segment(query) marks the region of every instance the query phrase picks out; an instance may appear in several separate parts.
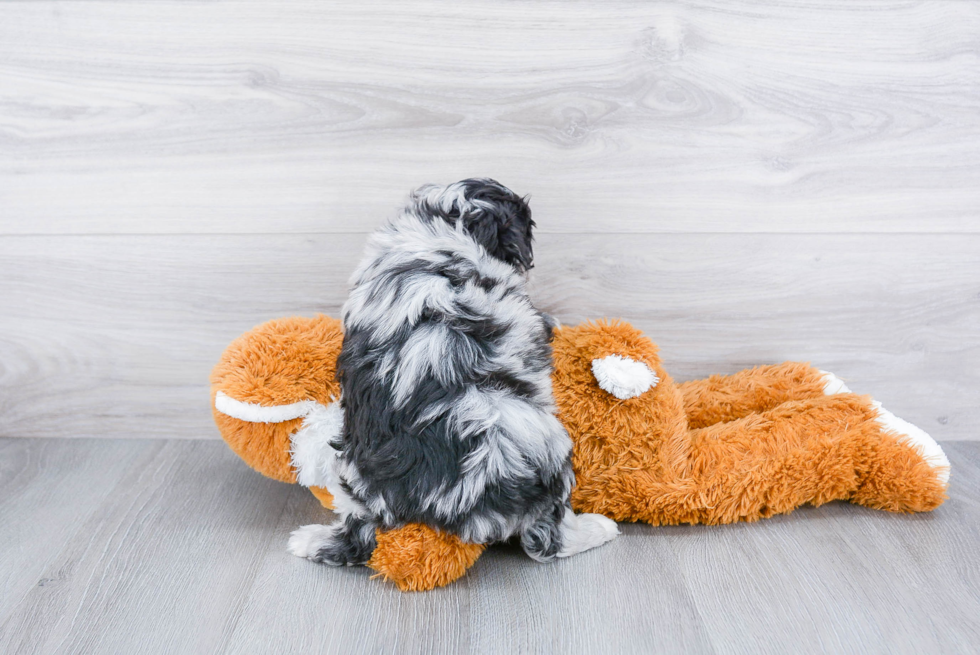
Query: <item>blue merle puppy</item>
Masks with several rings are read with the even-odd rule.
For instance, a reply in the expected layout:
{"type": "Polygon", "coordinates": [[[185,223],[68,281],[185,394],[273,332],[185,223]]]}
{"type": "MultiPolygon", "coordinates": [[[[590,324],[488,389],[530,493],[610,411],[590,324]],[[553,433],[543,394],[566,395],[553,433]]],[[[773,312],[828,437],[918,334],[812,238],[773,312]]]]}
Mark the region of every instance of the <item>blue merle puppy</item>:
{"type": "Polygon", "coordinates": [[[526,201],[493,179],[469,179],[443,187],[431,185],[418,189],[398,217],[370,237],[364,259],[353,276],[351,294],[343,310],[344,340],[337,367],[342,390],[343,422],[328,478],[340,519],[331,526],[305,526],[292,534],[290,552],[329,565],[365,564],[373,554],[376,527],[388,529],[408,523],[424,523],[469,542],[485,544],[517,537],[526,553],[539,562],[569,556],[604,543],[619,533],[614,522],[600,515],[575,515],[568,500],[574,481],[570,438],[556,417],[551,385],[552,357],[550,341],[554,324],[533,306],[526,292],[526,273],[532,266],[532,218],[526,201]]]}

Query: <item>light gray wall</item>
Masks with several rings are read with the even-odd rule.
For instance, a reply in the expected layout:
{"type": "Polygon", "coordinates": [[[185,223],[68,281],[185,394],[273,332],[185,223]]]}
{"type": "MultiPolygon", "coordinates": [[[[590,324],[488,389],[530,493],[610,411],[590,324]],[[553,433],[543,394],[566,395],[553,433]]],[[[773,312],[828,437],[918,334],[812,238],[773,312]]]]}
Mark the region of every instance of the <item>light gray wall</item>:
{"type": "Polygon", "coordinates": [[[788,359],[813,360],[942,440],[977,439],[980,410],[980,3],[900,1],[662,2],[219,2],[134,1],[0,3],[0,435],[218,438],[208,410],[207,374],[228,341],[255,324],[284,314],[337,313],[366,233],[392,213],[413,185],[489,174],[531,198],[540,229],[533,292],[539,305],[568,322],[613,315],[631,320],[661,345],[669,370],[682,379],[788,359]]]}

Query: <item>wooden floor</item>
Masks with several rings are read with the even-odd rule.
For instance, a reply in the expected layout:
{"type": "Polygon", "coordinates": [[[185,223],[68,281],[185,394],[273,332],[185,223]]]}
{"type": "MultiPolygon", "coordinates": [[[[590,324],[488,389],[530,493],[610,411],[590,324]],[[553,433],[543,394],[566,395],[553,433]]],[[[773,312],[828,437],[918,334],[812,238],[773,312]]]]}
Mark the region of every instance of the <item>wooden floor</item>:
{"type": "Polygon", "coordinates": [[[945,443],[952,466],[950,499],[931,515],[892,515],[838,502],[751,524],[660,528],[623,524],[621,537],[605,547],[550,565],[535,564],[515,548],[493,548],[460,583],[424,594],[403,594],[361,568],[332,569],[287,555],[284,547],[290,529],[330,517],[304,489],[270,481],[249,470],[220,441],[0,439],[0,652],[7,653],[609,653],[968,653],[980,643],[980,442],[945,443]]]}

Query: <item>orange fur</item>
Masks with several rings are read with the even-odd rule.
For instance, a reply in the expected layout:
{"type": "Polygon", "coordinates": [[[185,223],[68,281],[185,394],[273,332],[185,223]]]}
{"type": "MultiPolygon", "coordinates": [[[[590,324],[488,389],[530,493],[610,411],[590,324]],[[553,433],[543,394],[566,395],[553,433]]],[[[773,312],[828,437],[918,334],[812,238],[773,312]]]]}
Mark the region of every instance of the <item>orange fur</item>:
{"type": "MultiPolygon", "coordinates": [[[[790,511],[801,505],[846,500],[889,511],[929,511],[944,502],[945,486],[917,449],[879,427],[870,398],[853,394],[824,395],[822,374],[807,364],[791,363],[756,368],[676,385],[663,369],[655,344],[626,322],[599,322],[557,329],[554,341],[554,393],[559,415],[571,437],[577,482],[571,498],[575,511],[603,514],[620,521],[640,521],[655,524],[747,522],[790,511]],[[600,389],[592,373],[591,361],[614,353],[648,364],[661,382],[638,397],[621,400],[600,389]]],[[[340,394],[332,375],[340,344],[339,323],[323,317],[272,322],[233,342],[212,380],[236,399],[273,404],[340,394]],[[269,365],[270,354],[290,361],[269,365]]],[[[403,590],[426,590],[447,584],[464,574],[483,552],[483,545],[465,543],[420,524],[377,533],[377,547],[368,565],[403,590]]],[[[289,481],[289,436],[300,420],[279,424],[245,424],[215,413],[223,435],[244,460],[267,475],[289,481]]],[[[327,507],[325,489],[311,488],[327,507]]]]}
{"type": "Polygon", "coordinates": [[[377,572],[377,576],[393,581],[402,591],[423,591],[446,585],[462,576],[477,560],[486,547],[481,544],[471,544],[461,541],[457,536],[443,533],[422,524],[410,524],[391,531],[376,531],[377,546],[367,566],[377,572]]]}
{"type": "Polygon", "coordinates": [[[822,374],[808,365],[791,363],[758,368],[677,386],[663,370],[654,345],[631,326],[621,323],[601,323],[564,329],[555,342],[555,395],[561,418],[573,439],[577,485],[571,498],[576,511],[600,513],[620,521],[641,521],[653,524],[724,523],[761,518],[787,512],[805,503],[817,505],[833,500],[853,500],[872,507],[897,511],[928,511],[944,500],[944,485],[915,449],[882,432],[869,398],[853,394],[823,395],[822,374]],[[587,363],[613,352],[647,363],[662,380],[654,389],[638,397],[623,402],[598,389],[587,363]],[[689,429],[689,412],[695,429],[689,429]]]}
{"type": "Polygon", "coordinates": [[[310,486],[309,488],[312,494],[313,494],[325,509],[334,510],[333,497],[326,488],[317,486],[310,486]]]}
{"type": "Polygon", "coordinates": [[[787,362],[782,364],[756,367],[727,376],[715,375],[705,379],[686,382],[678,385],[682,394],[689,427],[694,429],[742,418],[751,414],[772,409],[787,401],[824,397],[822,374],[807,363],[787,362]]]}
{"type": "Polygon", "coordinates": [[[318,314],[315,318],[293,317],[270,321],[241,336],[230,344],[211,374],[211,400],[214,419],[225,441],[248,465],[266,476],[285,482],[297,482],[290,458],[291,436],[301,426],[302,418],[279,423],[250,423],[233,418],[214,409],[217,392],[222,391],[235,400],[269,406],[289,404],[311,398],[325,404],[340,396],[340,387],[335,378],[336,359],[342,344],[341,321],[318,314]]]}

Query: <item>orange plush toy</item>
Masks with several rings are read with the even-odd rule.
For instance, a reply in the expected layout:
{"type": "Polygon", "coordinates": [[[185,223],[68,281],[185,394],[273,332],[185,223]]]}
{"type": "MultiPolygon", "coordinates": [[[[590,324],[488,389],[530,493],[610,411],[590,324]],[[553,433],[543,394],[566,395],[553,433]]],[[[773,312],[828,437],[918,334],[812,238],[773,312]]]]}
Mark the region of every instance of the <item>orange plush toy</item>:
{"type": "MultiPolygon", "coordinates": [[[[571,500],[576,513],[600,513],[618,521],[641,521],[654,525],[751,521],[790,511],[801,505],[846,500],[877,509],[900,512],[930,511],[944,502],[950,466],[939,445],[923,431],[894,416],[869,397],[852,394],[837,377],[802,363],[784,363],[678,384],[663,370],[656,346],[635,328],[623,322],[596,322],[555,330],[553,389],[560,416],[573,442],[573,461],[577,482],[571,500]]],[[[334,365],[343,340],[339,320],[320,317],[283,319],[261,325],[231,344],[212,374],[213,415],[225,440],[251,467],[275,479],[307,485],[325,507],[332,508],[329,442],[343,427],[334,365]]],[[[485,544],[468,544],[423,525],[412,524],[377,534],[377,546],[368,566],[404,590],[425,590],[444,585],[463,575],[482,553],[485,544]]]]}

